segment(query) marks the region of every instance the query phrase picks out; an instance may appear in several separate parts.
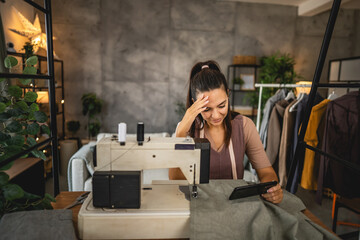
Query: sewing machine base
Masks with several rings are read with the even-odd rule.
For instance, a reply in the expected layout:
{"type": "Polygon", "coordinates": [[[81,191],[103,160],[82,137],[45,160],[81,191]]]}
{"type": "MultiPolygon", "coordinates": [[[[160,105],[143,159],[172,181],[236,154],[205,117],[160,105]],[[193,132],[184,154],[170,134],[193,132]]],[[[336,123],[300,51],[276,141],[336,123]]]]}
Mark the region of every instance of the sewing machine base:
{"type": "Polygon", "coordinates": [[[79,212],[78,219],[79,234],[81,239],[154,239],[189,238],[190,226],[190,201],[185,198],[185,194],[179,190],[179,185],[163,184],[165,185],[144,185],[143,188],[152,190],[142,190],[141,201],[141,209],[119,209],[95,208],[92,203],[93,199],[92,194],[86,199],[79,212]]]}

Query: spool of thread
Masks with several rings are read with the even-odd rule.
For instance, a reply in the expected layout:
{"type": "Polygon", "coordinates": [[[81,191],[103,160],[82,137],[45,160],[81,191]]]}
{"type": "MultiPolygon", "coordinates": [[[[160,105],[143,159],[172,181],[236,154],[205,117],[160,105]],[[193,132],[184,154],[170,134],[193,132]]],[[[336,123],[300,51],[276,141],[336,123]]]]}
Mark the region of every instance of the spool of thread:
{"type": "Polygon", "coordinates": [[[118,126],[118,140],[120,143],[120,145],[125,145],[126,141],[126,135],[127,127],[126,123],[119,123],[118,126]]]}
{"type": "Polygon", "coordinates": [[[138,122],[137,127],[137,137],[138,145],[143,145],[144,137],[144,123],[142,122],[138,122]]]}

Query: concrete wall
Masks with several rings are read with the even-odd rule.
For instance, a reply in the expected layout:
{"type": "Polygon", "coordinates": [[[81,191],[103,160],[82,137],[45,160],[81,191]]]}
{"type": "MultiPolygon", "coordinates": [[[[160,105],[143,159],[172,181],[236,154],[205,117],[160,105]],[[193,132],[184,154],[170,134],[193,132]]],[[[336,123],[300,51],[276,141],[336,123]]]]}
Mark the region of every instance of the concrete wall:
{"type": "MultiPolygon", "coordinates": [[[[189,71],[195,62],[208,59],[213,59],[219,62],[225,74],[233,55],[255,55],[259,57],[277,52],[290,53],[297,62],[296,69],[305,79],[312,80],[329,12],[313,17],[297,17],[297,8],[277,5],[225,2],[210,0],[195,1],[191,0],[74,0],[53,0],[53,18],[54,36],[58,37],[54,42],[56,52],[65,63],[66,120],[79,120],[85,124],[85,120],[81,113],[81,95],[90,91],[95,92],[104,100],[105,104],[101,118],[103,124],[102,132],[116,132],[118,122],[127,122],[129,132],[136,132],[136,122],[145,121],[145,132],[174,131],[176,124],[180,119],[175,112],[177,101],[185,101],[189,71]]],[[[360,54],[359,42],[360,38],[360,16],[359,11],[341,9],[327,59],[355,56],[360,54]]],[[[327,80],[327,61],[322,76],[322,82],[327,80]]],[[[86,136],[83,129],[81,135],[86,136]]]]}

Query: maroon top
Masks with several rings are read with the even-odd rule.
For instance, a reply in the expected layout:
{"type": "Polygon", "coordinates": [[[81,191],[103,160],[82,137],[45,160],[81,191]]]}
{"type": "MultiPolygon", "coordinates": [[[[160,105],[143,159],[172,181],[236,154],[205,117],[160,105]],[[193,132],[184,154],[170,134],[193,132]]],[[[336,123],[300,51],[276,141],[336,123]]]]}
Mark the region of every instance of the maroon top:
{"type": "MultiPolygon", "coordinates": [[[[271,166],[261,143],[259,135],[253,122],[249,119],[238,114],[232,121],[232,135],[231,137],[233,145],[238,179],[243,179],[244,169],[243,162],[245,151],[247,154],[250,161],[255,169],[258,169],[271,166]]],[[[233,179],[232,172],[230,155],[228,147],[223,146],[217,151],[211,147],[210,160],[210,179],[233,179]]],[[[204,130],[205,136],[209,141],[213,147],[213,141],[205,126],[204,130]]],[[[195,137],[200,137],[200,130],[195,130],[195,137]]]]}

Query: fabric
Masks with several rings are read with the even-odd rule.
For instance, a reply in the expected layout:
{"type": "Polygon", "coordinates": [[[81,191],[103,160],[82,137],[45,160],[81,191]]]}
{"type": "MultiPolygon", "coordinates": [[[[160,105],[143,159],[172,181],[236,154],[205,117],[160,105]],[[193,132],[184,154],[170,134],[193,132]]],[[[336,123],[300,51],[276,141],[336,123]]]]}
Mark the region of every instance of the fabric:
{"type": "Polygon", "coordinates": [[[314,223],[300,212],[306,208],[299,198],[285,191],[283,201],[278,205],[262,200],[260,196],[256,196],[234,200],[227,200],[234,188],[238,186],[246,185],[246,182],[242,180],[210,180],[210,184],[202,184],[198,185],[198,198],[191,198],[190,207],[190,239],[200,240],[233,239],[251,239],[255,240],[260,239],[277,239],[310,239],[314,240],[321,239],[337,239],[339,238],[314,223]]]}
{"type": "MultiPolygon", "coordinates": [[[[305,111],[309,96],[305,95],[301,101],[297,104],[296,119],[295,117],[294,134],[293,143],[291,153],[291,162],[295,157],[295,153],[298,141],[298,135],[300,128],[300,126],[303,120],[305,113],[305,111]]],[[[295,193],[297,190],[298,185],[300,181],[300,177],[302,172],[303,166],[303,159],[299,159],[301,160],[297,162],[296,168],[293,179],[291,183],[290,193],[295,193]]],[[[312,105],[316,105],[319,103],[323,100],[323,97],[322,97],[317,93],[315,97],[314,104],[312,105]]]]}
{"type": "Polygon", "coordinates": [[[75,159],[79,159],[83,160],[86,165],[87,169],[91,175],[94,173],[93,157],[93,153],[92,149],[96,144],[96,142],[91,142],[81,147],[70,159],[68,163],[68,185],[69,191],[73,191],[72,180],[72,161],[75,159]]]}
{"type": "Polygon", "coordinates": [[[282,187],[285,187],[287,183],[287,176],[290,166],[290,157],[292,142],[294,134],[294,126],[295,122],[296,112],[290,112],[289,109],[298,101],[294,100],[286,107],[283,120],[283,125],[281,133],[281,138],[279,152],[279,161],[278,172],[279,182],[282,187]]]}
{"type": "MultiPolygon", "coordinates": [[[[232,121],[232,139],[234,150],[238,179],[243,179],[244,169],[243,162],[245,152],[246,153],[254,169],[259,169],[271,166],[262,145],[254,123],[251,119],[241,115],[237,115],[232,121]]],[[[211,147],[210,160],[210,179],[232,179],[231,164],[229,149],[224,147],[219,151],[217,151],[211,147]]],[[[213,141],[205,126],[204,133],[205,131],[205,136],[210,142],[213,147],[213,141]]],[[[200,131],[195,131],[195,137],[199,137],[200,131]]]]}
{"type": "Polygon", "coordinates": [[[72,219],[72,210],[67,209],[65,210],[44,210],[24,211],[5,214],[0,221],[0,235],[2,240],[16,240],[25,239],[30,240],[49,239],[58,240],[69,239],[67,240],[76,239],[76,237],[72,219]]]}
{"type": "MultiPolygon", "coordinates": [[[[307,128],[304,138],[304,141],[309,145],[313,147],[318,147],[319,139],[317,134],[317,130],[322,120],[326,110],[327,105],[330,101],[329,99],[325,99],[317,105],[312,108],[312,109],[307,128]]],[[[304,160],[304,164],[301,179],[301,186],[305,189],[312,190],[316,190],[317,186],[317,180],[319,168],[319,162],[315,162],[315,152],[309,149],[306,149],[305,154],[304,160]]]]}
{"type": "Polygon", "coordinates": [[[285,114],[285,109],[289,104],[290,103],[286,100],[284,99],[277,102],[272,110],[272,112],[269,119],[269,123],[266,153],[275,171],[278,172],[278,160],[280,145],[282,131],[284,112],[285,114]]]}
{"type": "Polygon", "coordinates": [[[268,99],[263,110],[263,114],[259,132],[261,141],[263,144],[265,150],[267,147],[267,141],[268,125],[270,116],[272,109],[276,103],[277,102],[285,98],[287,94],[287,90],[286,89],[282,89],[279,91],[273,96],[268,99]]]}
{"type": "MultiPolygon", "coordinates": [[[[351,92],[330,102],[327,108],[325,121],[325,126],[322,149],[325,152],[337,156],[343,160],[350,162],[354,164],[360,165],[360,113],[360,91],[351,92]]],[[[320,162],[320,170],[318,179],[317,202],[321,201],[322,191],[324,187],[328,187],[341,196],[347,198],[356,198],[360,197],[360,190],[359,186],[360,180],[360,175],[356,173],[342,164],[337,162],[328,157],[322,156],[320,162]]]]}

